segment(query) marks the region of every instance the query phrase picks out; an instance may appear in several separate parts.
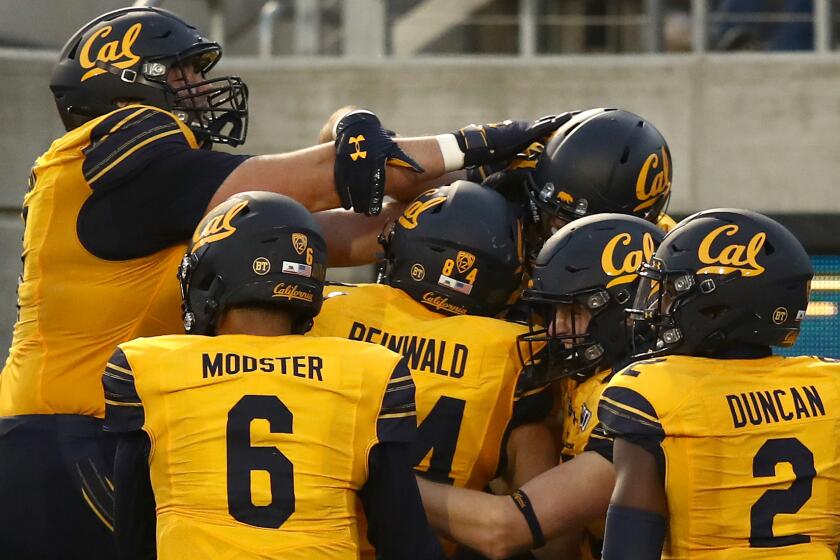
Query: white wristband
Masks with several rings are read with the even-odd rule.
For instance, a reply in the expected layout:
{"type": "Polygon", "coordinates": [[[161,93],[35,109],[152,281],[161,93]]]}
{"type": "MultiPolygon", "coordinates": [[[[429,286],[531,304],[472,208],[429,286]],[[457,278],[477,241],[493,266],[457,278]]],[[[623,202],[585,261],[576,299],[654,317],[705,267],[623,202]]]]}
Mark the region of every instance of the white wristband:
{"type": "Polygon", "coordinates": [[[459,146],[456,137],[452,134],[442,134],[435,137],[438,142],[440,151],[443,158],[445,170],[448,172],[462,169],[464,166],[464,155],[459,146]]]}

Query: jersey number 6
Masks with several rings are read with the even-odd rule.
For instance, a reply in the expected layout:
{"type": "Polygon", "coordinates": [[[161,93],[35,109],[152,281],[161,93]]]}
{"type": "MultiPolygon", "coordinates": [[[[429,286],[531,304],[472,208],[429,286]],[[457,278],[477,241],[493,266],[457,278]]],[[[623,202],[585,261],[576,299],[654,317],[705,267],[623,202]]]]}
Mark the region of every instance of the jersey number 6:
{"type": "Polygon", "coordinates": [[[293,413],[274,395],[244,395],[229,412],[226,431],[227,451],[227,487],[228,509],[231,516],[242,523],[263,528],[278,528],[295,512],[294,469],[288,458],[275,447],[251,446],[250,427],[254,419],[268,420],[271,433],[292,433],[293,423],[293,413]],[[270,478],[271,502],[266,505],[254,505],[252,500],[251,471],[267,471],[270,478]]]}

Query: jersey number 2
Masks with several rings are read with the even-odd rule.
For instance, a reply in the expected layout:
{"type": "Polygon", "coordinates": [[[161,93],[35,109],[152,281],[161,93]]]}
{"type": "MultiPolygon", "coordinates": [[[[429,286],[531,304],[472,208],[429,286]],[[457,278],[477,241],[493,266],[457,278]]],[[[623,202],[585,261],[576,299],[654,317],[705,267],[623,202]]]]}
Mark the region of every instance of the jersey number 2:
{"type": "Polygon", "coordinates": [[[271,433],[292,433],[293,423],[293,413],[274,395],[244,395],[229,412],[226,431],[227,451],[227,487],[228,509],[231,516],[242,523],[263,528],[278,528],[295,512],[294,471],[291,461],[275,447],[251,446],[250,429],[253,419],[268,420],[271,433]],[[251,471],[267,471],[270,479],[271,501],[268,505],[254,505],[252,501],[251,471]]]}
{"type": "Polygon", "coordinates": [[[751,529],[750,534],[750,547],[757,548],[778,547],[806,543],[810,542],[810,536],[799,534],[778,537],[773,535],[773,519],[778,514],[792,514],[798,512],[812,495],[813,478],[816,474],[813,453],[796,438],[782,438],[767,440],[757,452],[753,460],[753,477],[775,477],[777,464],[786,462],[791,465],[796,478],[789,488],[782,490],[768,490],[753,504],[750,514],[751,529]]]}

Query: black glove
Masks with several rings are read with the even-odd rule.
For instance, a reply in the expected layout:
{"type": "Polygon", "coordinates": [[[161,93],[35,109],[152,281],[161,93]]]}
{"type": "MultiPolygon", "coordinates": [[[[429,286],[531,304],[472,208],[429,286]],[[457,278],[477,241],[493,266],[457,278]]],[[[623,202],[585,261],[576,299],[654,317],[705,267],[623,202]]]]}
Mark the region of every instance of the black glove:
{"type": "Polygon", "coordinates": [[[476,126],[470,125],[452,133],[455,137],[461,150],[464,154],[464,167],[479,166],[498,161],[509,159],[533,142],[543,140],[562,125],[569,121],[573,114],[568,112],[563,114],[546,116],[532,122],[524,121],[506,121],[476,126]]]}
{"type": "Polygon", "coordinates": [[[370,215],[380,214],[384,196],[386,164],[408,168],[417,173],[421,173],[425,170],[416,162],[401,150],[392,137],[393,133],[383,128],[378,117],[369,111],[353,111],[341,118],[336,127],[335,143],[336,155],[334,170],[334,181],[343,208],[370,215]]]}
{"type": "Polygon", "coordinates": [[[536,166],[538,158],[544,151],[544,144],[537,142],[532,142],[524,151],[519,153],[501,170],[491,174],[482,181],[482,185],[498,192],[511,201],[520,202],[524,196],[524,188],[529,175],[536,166]]]}

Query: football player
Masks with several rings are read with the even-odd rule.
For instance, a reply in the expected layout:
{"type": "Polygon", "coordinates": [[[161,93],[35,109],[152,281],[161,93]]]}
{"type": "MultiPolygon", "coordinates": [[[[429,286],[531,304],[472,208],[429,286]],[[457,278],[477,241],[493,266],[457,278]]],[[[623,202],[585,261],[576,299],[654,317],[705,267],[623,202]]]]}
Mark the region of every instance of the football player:
{"type": "MultiPolygon", "coordinates": [[[[547,143],[534,143],[509,164],[506,169],[487,176],[483,183],[498,190],[522,206],[526,215],[529,249],[533,259],[546,239],[571,220],[599,213],[617,213],[637,216],[657,225],[667,233],[675,223],[665,212],[671,195],[672,167],[670,150],[664,137],[650,121],[623,109],[598,108],[577,112],[550,137],[547,143]]],[[[470,174],[486,174],[486,166],[473,168],[470,174]]]]}
{"type": "Polygon", "coordinates": [[[505,305],[519,284],[524,265],[522,230],[514,210],[500,194],[470,182],[463,181],[429,191],[414,200],[383,239],[385,262],[380,284],[327,286],[324,308],[311,333],[316,336],[337,336],[380,344],[405,355],[417,388],[417,417],[419,436],[412,458],[418,472],[427,479],[482,491],[496,475],[507,473],[515,486],[556,464],[552,438],[546,427],[538,422],[547,414],[552,402],[545,384],[523,388],[517,337],[528,332],[524,326],[493,318],[505,305]]]}
{"type": "Polygon", "coordinates": [[[631,303],[640,280],[635,270],[653,254],[664,233],[650,222],[633,216],[614,214],[599,214],[580,218],[564,226],[545,243],[536,260],[529,288],[523,291],[522,299],[531,309],[530,332],[520,336],[524,345],[547,345],[549,378],[539,382],[557,381],[562,389],[562,463],[529,481],[509,497],[483,495],[425,483],[420,486],[430,520],[435,527],[492,558],[504,558],[522,549],[539,548],[553,538],[551,552],[556,554],[558,548],[573,557],[598,558],[606,511],[615,477],[612,465],[612,441],[599,422],[597,405],[602,391],[615,372],[627,363],[635,341],[626,324],[624,310],[631,303]]]}
{"type": "Polygon", "coordinates": [[[218,558],[350,559],[359,557],[353,494],[360,494],[379,557],[388,559],[443,558],[441,548],[426,522],[409,457],[409,446],[416,436],[414,385],[405,359],[381,346],[342,339],[303,337],[321,308],[327,248],[311,215],[301,205],[282,195],[255,192],[236,195],[209,213],[199,226],[178,273],[182,285],[185,334],[138,339],[121,344],[108,362],[103,378],[106,401],[105,430],[119,435],[114,478],[116,497],[116,539],[123,558],[154,557],[156,506],[157,559],[218,558]],[[220,233],[218,223],[226,223],[230,229],[220,233]]]}
{"type": "MultiPolygon", "coordinates": [[[[290,153],[250,157],[198,148],[213,143],[239,145],[247,132],[247,87],[238,77],[207,77],[221,56],[221,47],[169,12],[152,8],[124,8],[96,18],[69,39],[54,70],[50,85],[67,132],[34,165],[24,203],[23,269],[19,289],[19,314],[0,392],[0,503],[0,542],[9,557],[91,558],[96,555],[111,556],[112,499],[108,450],[99,450],[104,401],[98,377],[114,346],[135,337],[181,332],[177,284],[171,274],[204,211],[238,192],[257,189],[286,193],[313,210],[342,206],[373,215],[380,207],[388,160],[387,183],[390,194],[414,198],[426,179],[463,165],[507,156],[556,127],[563,119],[471,128],[438,137],[399,140],[415,159],[406,155],[368,111],[347,115],[338,123],[335,147],[327,144],[290,153]]],[[[222,220],[212,226],[223,236],[231,226],[222,220]]],[[[337,235],[332,241],[340,248],[345,238],[337,235]]]]}
{"type": "Polygon", "coordinates": [[[617,479],[608,514],[603,559],[715,558],[835,560],[840,539],[840,519],[837,500],[840,495],[840,363],[815,356],[787,357],[771,355],[771,346],[789,347],[796,341],[807,307],[813,270],[809,257],[797,239],[781,225],[763,215],[747,210],[717,209],[698,213],[681,221],[639,273],[644,277],[631,316],[656,330],[657,344],[652,358],[632,364],[612,378],[600,402],[600,421],[616,437],[614,459],[617,479]]]}

